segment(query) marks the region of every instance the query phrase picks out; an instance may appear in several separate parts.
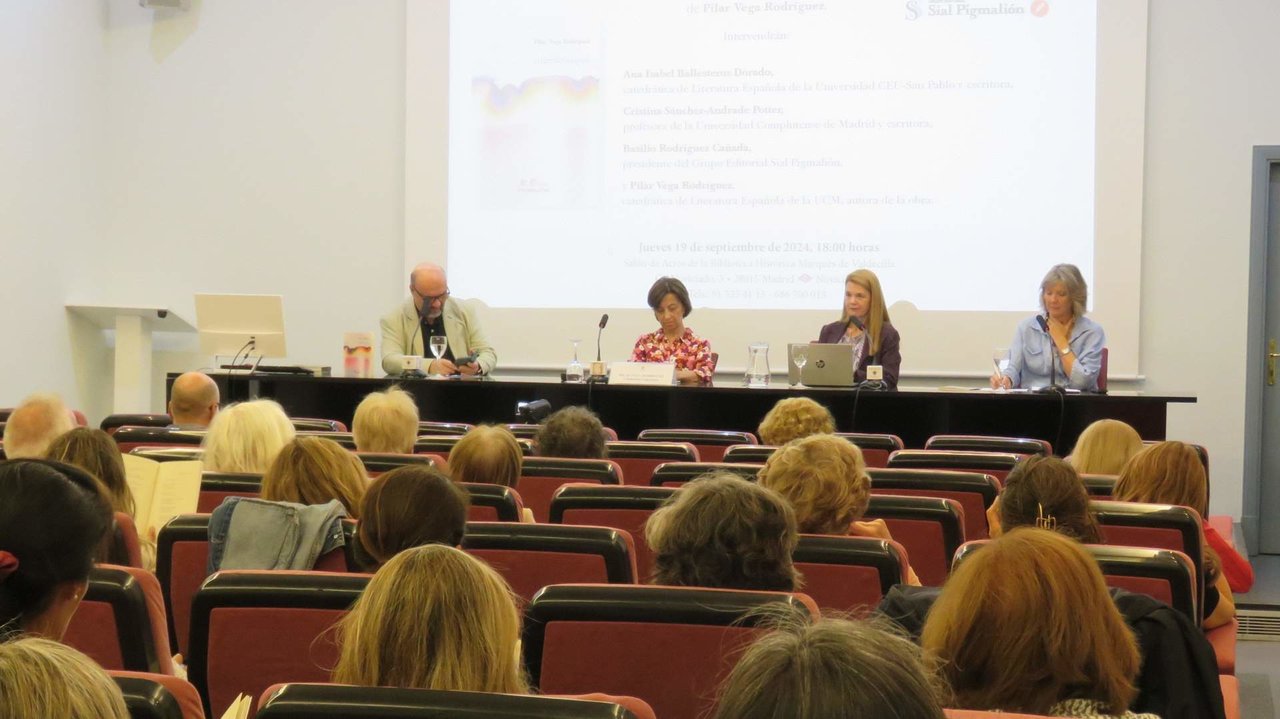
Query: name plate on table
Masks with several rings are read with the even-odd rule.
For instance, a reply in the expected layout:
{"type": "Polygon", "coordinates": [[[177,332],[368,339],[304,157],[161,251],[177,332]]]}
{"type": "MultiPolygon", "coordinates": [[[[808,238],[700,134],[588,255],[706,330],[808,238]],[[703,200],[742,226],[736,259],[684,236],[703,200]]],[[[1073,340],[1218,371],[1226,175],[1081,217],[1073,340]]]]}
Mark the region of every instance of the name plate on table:
{"type": "Polygon", "coordinates": [[[615,385],[630,385],[667,386],[675,384],[676,365],[671,363],[618,362],[613,362],[610,367],[609,378],[609,383],[615,385]]]}

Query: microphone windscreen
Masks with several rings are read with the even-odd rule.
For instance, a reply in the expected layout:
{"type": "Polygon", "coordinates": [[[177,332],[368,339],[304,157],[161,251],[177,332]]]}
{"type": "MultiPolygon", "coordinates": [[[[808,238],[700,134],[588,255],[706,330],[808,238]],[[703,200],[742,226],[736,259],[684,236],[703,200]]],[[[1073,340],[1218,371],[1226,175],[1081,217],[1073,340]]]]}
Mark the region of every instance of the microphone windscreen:
{"type": "Polygon", "coordinates": [[[1049,333],[1049,329],[1047,321],[1044,316],[1040,315],[1036,315],[1037,321],[1040,327],[1044,332],[1049,333]]]}
{"type": "Polygon", "coordinates": [[[609,319],[609,315],[605,312],[600,319],[598,327],[601,329],[605,328],[609,319]]]}

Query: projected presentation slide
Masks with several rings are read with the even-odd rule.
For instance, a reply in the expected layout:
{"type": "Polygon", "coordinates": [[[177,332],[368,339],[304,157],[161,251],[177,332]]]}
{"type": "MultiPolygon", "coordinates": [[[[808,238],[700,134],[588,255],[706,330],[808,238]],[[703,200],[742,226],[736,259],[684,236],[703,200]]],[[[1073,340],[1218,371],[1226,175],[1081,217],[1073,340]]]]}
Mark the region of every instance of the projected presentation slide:
{"type": "Polygon", "coordinates": [[[448,261],[451,277],[494,308],[633,307],[656,276],[673,274],[686,282],[700,307],[828,310],[838,300],[846,273],[861,266],[877,272],[893,297],[924,310],[1015,311],[1028,307],[1024,280],[1012,288],[1001,277],[1040,277],[1053,263],[1074,262],[1092,280],[1095,234],[1096,2],[1083,0],[744,1],[740,2],[567,0],[531,2],[468,0],[449,6],[448,261]]]}

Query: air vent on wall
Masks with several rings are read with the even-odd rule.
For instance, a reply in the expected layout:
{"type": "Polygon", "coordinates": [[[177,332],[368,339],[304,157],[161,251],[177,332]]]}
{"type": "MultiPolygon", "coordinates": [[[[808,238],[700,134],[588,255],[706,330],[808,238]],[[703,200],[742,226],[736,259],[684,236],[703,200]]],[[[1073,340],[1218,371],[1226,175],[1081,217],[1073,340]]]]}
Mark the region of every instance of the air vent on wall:
{"type": "Polygon", "coordinates": [[[1239,640],[1264,641],[1280,641],[1280,611],[1274,610],[1250,609],[1238,609],[1237,618],[1239,623],[1238,636],[1239,640]]]}

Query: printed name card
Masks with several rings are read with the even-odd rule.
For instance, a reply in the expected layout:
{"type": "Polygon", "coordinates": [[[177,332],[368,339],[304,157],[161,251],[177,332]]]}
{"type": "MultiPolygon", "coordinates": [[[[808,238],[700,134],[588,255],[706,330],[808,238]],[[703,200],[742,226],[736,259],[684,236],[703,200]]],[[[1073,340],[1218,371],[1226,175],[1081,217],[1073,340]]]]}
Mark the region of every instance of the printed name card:
{"type": "Polygon", "coordinates": [[[675,384],[676,364],[669,363],[616,362],[610,364],[609,384],[623,385],[667,386],[675,384]]]}

